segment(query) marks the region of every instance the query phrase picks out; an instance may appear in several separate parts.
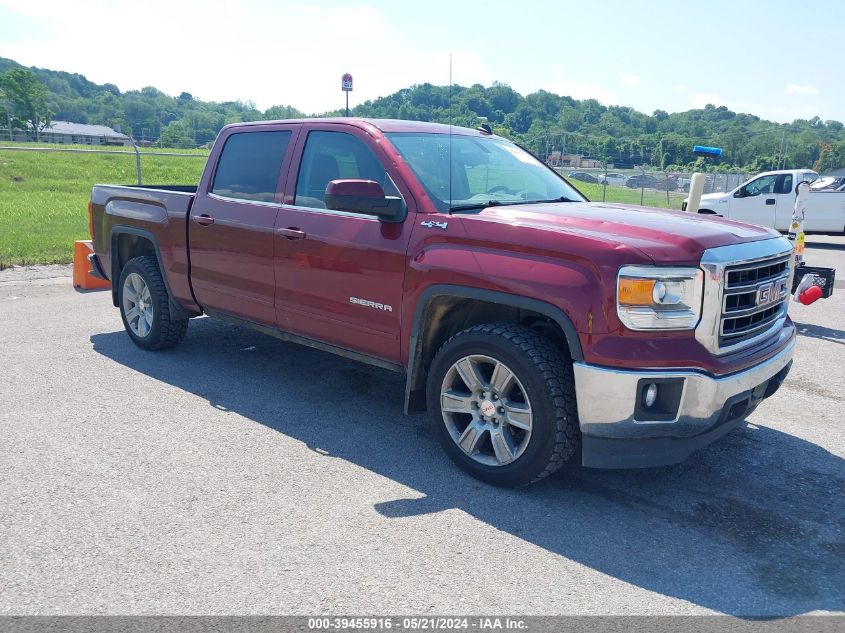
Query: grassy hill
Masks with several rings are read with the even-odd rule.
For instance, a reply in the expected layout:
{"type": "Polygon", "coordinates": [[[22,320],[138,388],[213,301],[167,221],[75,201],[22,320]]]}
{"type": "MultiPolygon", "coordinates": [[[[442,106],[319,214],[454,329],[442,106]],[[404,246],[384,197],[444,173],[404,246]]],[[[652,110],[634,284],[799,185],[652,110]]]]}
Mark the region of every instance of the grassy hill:
{"type": "MultiPolygon", "coordinates": [[[[579,100],[541,90],[524,96],[505,84],[496,82],[491,85],[454,86],[414,85],[352,108],[355,116],[448,122],[475,127],[479,117],[486,117],[498,133],[523,143],[541,156],[551,149],[591,155],[620,167],[646,165],[657,167],[694,167],[695,157],[690,153],[694,144],[723,146],[726,155],[718,169],[738,168],[752,172],[770,168],[778,162],[794,168],[813,167],[823,171],[845,166],[845,129],[842,122],[802,119],[785,124],[764,120],[752,113],[736,113],[723,106],[708,105],[704,108],[672,113],[658,109],[649,115],[626,106],[606,106],[593,99],[579,100]]],[[[80,74],[37,68],[30,69],[48,89],[47,103],[54,119],[119,127],[139,139],[163,139],[168,147],[194,147],[211,142],[224,124],[240,121],[287,118],[305,116],[296,107],[279,105],[260,112],[245,94],[240,102],[204,102],[185,92],[170,97],[154,87],[122,92],[114,84],[95,84],[80,74]]],[[[9,59],[0,58],[0,73],[19,64],[9,59]]]]}

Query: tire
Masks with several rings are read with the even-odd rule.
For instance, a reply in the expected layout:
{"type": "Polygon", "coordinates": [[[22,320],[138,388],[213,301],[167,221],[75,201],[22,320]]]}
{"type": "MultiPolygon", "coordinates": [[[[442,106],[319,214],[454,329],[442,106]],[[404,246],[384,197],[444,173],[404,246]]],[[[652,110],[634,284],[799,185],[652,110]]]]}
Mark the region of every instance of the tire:
{"type": "Polygon", "coordinates": [[[169,296],[156,259],[153,255],[132,258],[124,267],[119,278],[118,299],[121,316],[126,331],[132,341],[139,347],[146,350],[160,350],[170,348],[178,344],[185,336],[188,325],[188,319],[176,319],[171,316],[169,296]]]}
{"type": "Polygon", "coordinates": [[[472,327],[453,336],[437,352],[428,372],[427,403],[435,433],[449,456],[458,466],[478,479],[497,486],[521,486],[545,478],[573,459],[581,445],[575,395],[574,378],[571,363],[552,342],[531,329],[519,325],[491,323],[472,327]],[[474,368],[477,389],[473,391],[463,376],[471,374],[467,368],[474,368]],[[507,385],[499,389],[493,388],[495,383],[507,385]]]}

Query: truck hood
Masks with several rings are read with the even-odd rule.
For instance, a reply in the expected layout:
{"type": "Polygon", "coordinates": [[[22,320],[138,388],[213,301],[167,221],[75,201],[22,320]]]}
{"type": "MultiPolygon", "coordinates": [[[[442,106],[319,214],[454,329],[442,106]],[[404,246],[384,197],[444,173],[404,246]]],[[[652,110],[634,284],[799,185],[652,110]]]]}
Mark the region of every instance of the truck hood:
{"type": "Polygon", "coordinates": [[[766,228],[708,216],[628,205],[585,202],[554,203],[489,207],[477,214],[479,219],[544,230],[575,236],[583,236],[615,246],[622,245],[637,249],[656,263],[698,263],[704,250],[715,247],[768,239],[778,236],[777,232],[766,228]]]}
{"type": "Polygon", "coordinates": [[[722,199],[728,197],[729,193],[717,193],[702,194],[701,199],[703,201],[713,201],[722,199]]]}

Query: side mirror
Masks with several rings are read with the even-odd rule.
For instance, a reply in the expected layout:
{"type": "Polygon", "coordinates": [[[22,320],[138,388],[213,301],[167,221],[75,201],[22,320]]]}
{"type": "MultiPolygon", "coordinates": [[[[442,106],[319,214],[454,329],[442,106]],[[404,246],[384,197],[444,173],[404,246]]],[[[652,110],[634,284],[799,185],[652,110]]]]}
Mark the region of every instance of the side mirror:
{"type": "Polygon", "coordinates": [[[733,195],[733,197],[737,198],[741,198],[746,196],[746,192],[745,187],[741,187],[735,191],[733,195]]]}
{"type": "Polygon", "coordinates": [[[375,181],[359,179],[331,180],[326,187],[325,196],[325,203],[327,209],[376,215],[384,222],[400,222],[404,220],[405,206],[401,197],[387,196],[381,186],[375,181]]]}

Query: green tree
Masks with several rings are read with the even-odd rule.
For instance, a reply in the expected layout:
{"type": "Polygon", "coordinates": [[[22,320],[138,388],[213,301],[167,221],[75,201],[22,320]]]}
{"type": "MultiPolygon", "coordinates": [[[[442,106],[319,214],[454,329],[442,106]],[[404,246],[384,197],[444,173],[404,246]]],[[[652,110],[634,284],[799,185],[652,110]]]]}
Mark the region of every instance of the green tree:
{"type": "Polygon", "coordinates": [[[305,114],[299,110],[292,106],[286,105],[278,105],[268,108],[263,114],[263,120],[279,120],[304,118],[305,114]]]}
{"type": "Polygon", "coordinates": [[[33,137],[37,138],[41,131],[50,126],[52,114],[47,104],[48,89],[30,70],[22,68],[13,68],[6,71],[0,78],[0,85],[10,105],[11,123],[12,128],[24,129],[33,137]]]}
{"type": "Polygon", "coordinates": [[[182,121],[172,121],[163,128],[160,137],[160,143],[163,147],[182,148],[189,148],[195,145],[194,141],[191,135],[187,124],[182,121]]]}

